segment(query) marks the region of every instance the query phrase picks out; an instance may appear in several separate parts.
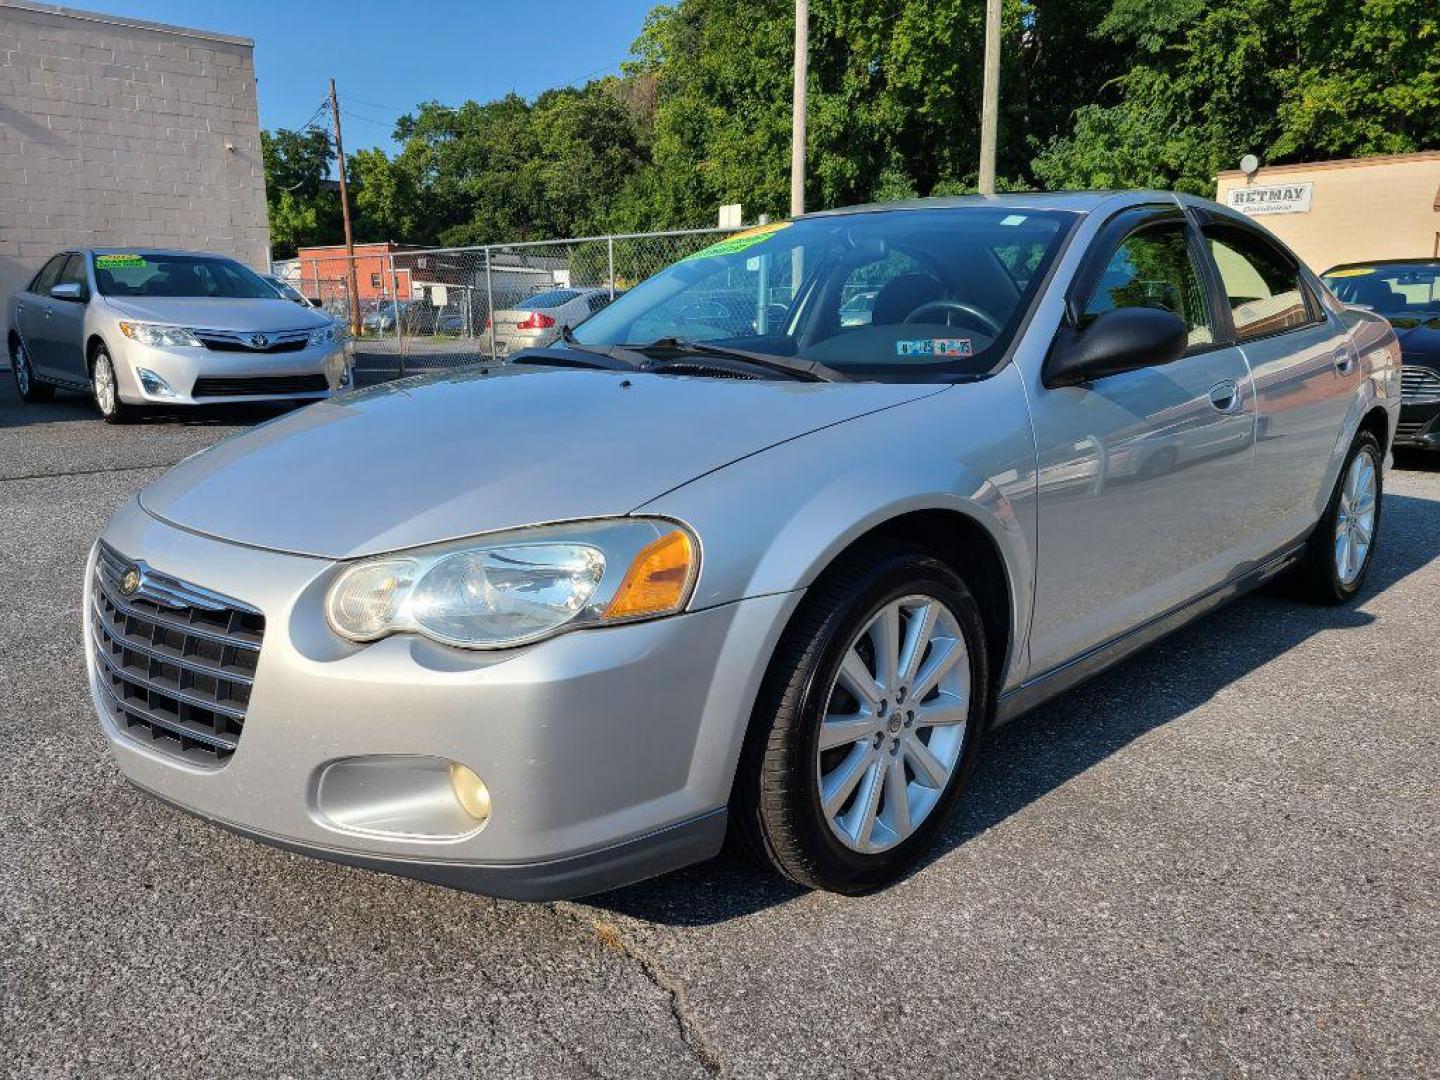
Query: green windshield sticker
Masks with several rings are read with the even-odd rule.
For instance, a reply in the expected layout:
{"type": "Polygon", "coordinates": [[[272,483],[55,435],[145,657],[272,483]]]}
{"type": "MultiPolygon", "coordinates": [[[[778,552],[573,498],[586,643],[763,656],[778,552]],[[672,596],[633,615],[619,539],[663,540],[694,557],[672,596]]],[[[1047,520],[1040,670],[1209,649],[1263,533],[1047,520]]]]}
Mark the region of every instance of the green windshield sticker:
{"type": "Polygon", "coordinates": [[[143,256],[131,254],[111,254],[107,255],[96,255],[95,264],[97,268],[134,267],[143,267],[147,265],[143,256]]]}
{"type": "Polygon", "coordinates": [[[1325,275],[1328,278],[1346,278],[1366,276],[1373,274],[1376,270],[1372,267],[1357,267],[1335,270],[1325,275]]]}
{"type": "Polygon", "coordinates": [[[718,256],[728,255],[747,250],[785,228],[789,227],[790,222],[785,221],[762,226],[736,234],[700,250],[680,261],[689,261],[718,256]]]}

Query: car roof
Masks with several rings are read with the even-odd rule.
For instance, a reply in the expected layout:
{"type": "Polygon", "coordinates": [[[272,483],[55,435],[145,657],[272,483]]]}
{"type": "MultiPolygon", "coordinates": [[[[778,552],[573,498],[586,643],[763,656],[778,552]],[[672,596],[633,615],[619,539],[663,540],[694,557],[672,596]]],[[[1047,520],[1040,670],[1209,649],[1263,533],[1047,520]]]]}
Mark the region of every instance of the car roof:
{"type": "Polygon", "coordinates": [[[228,259],[232,261],[239,261],[230,256],[214,252],[178,249],[132,246],[110,247],[108,246],[68,250],[76,250],[93,255],[146,255],[185,256],[228,259]]]}
{"type": "Polygon", "coordinates": [[[1211,200],[1172,191],[1136,189],[1038,192],[1011,192],[987,195],[934,196],[881,203],[864,204],[809,213],[804,217],[824,217],[894,210],[925,210],[959,208],[979,208],[1029,210],[1054,210],[1088,214],[1103,207],[1118,207],[1130,204],[1164,202],[1218,209],[1224,209],[1211,200]]]}
{"type": "Polygon", "coordinates": [[[1431,256],[1427,257],[1377,259],[1373,260],[1360,260],[1335,264],[1325,271],[1321,276],[1336,270],[1363,267],[1372,267],[1403,265],[1421,265],[1440,266],[1440,257],[1431,256]]]}

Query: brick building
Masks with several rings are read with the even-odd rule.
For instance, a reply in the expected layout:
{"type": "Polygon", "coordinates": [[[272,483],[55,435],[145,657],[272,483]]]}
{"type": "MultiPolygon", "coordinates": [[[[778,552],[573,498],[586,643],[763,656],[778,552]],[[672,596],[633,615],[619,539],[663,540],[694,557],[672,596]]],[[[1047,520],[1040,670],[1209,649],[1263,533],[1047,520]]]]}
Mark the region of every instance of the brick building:
{"type": "Polygon", "coordinates": [[[269,242],[253,61],[253,42],[247,39],[117,17],[24,0],[0,0],[0,296],[14,291],[54,252],[68,246],[145,245],[198,249],[231,255],[260,270],[268,265],[269,242]]]}

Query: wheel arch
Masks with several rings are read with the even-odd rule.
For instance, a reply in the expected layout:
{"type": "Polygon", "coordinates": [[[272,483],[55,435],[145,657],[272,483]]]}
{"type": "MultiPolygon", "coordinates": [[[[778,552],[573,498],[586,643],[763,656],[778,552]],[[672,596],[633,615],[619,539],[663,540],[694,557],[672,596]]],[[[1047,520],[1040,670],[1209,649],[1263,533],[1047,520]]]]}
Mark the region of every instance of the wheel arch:
{"type": "Polygon", "coordinates": [[[86,339],[84,352],[87,375],[93,374],[93,367],[96,354],[101,347],[108,349],[108,345],[99,333],[91,332],[86,339]]]}

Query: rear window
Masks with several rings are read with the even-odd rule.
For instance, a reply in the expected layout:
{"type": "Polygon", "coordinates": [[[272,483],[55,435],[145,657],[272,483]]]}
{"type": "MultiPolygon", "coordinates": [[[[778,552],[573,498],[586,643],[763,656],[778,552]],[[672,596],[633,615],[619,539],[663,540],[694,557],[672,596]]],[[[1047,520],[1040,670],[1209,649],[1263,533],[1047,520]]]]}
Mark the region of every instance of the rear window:
{"type": "Polygon", "coordinates": [[[534,295],[517,304],[515,310],[537,310],[558,307],[570,302],[580,296],[580,292],[569,290],[555,290],[534,295]]]}

